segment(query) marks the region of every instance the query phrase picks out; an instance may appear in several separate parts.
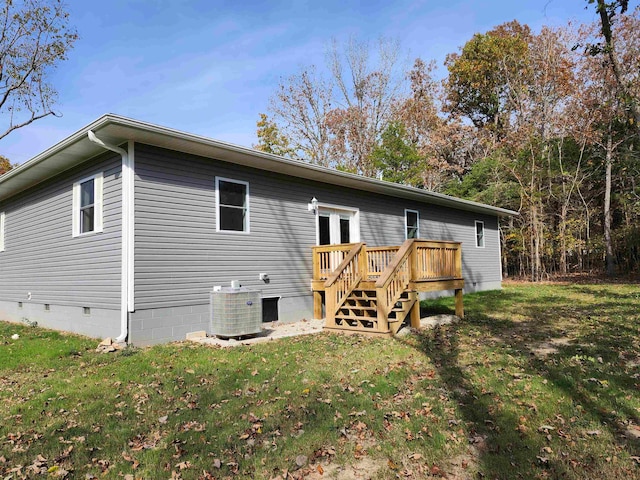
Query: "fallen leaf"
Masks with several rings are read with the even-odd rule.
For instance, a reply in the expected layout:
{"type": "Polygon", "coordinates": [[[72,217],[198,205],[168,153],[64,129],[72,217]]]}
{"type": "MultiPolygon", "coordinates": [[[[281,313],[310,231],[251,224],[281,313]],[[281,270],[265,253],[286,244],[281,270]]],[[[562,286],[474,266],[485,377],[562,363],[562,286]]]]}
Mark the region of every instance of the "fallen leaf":
{"type": "Polygon", "coordinates": [[[308,459],[307,456],[303,455],[298,455],[296,458],[296,464],[298,467],[302,467],[305,465],[306,465],[308,459]]]}

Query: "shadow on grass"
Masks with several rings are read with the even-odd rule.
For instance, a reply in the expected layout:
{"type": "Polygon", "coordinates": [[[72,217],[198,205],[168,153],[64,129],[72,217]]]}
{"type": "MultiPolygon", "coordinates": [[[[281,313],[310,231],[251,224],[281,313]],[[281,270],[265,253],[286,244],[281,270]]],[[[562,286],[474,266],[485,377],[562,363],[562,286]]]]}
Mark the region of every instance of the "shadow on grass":
{"type": "MultiPolygon", "coordinates": [[[[485,342],[478,350],[485,349],[487,343],[495,344],[494,352],[515,360],[526,376],[539,379],[546,386],[554,390],[565,406],[583,412],[583,424],[590,425],[596,423],[611,434],[617,447],[631,457],[640,456],[640,445],[627,434],[629,425],[639,425],[638,410],[626,401],[638,394],[640,371],[633,375],[626,366],[625,357],[637,354],[638,327],[624,319],[637,317],[637,293],[619,293],[612,297],[608,288],[568,287],[570,291],[591,295],[595,301],[583,305],[565,295],[541,295],[529,298],[517,292],[485,292],[471,296],[465,321],[458,326],[419,332],[418,348],[431,358],[448,391],[448,395],[456,401],[463,419],[467,424],[481,474],[489,478],[530,478],[534,469],[542,476],[577,478],[566,460],[554,460],[544,453],[549,444],[545,435],[540,433],[538,426],[524,426],[517,407],[506,405],[498,395],[471,374],[468,364],[461,360],[461,337],[470,329],[480,332],[485,342]],[[558,344],[552,354],[541,356],[536,348],[542,341],[562,337],[567,342],[558,344]],[[483,312],[513,312],[519,317],[517,322],[483,312]],[[566,315],[571,322],[558,321],[566,315]]],[[[421,314],[454,313],[450,299],[424,302],[421,314]]],[[[593,452],[586,453],[576,464],[587,473],[596,460],[593,452]]],[[[573,441],[579,429],[567,426],[574,436],[573,441]]],[[[524,400],[519,412],[526,412],[527,406],[524,400]]],[[[565,434],[559,428],[554,435],[565,434]]]]}

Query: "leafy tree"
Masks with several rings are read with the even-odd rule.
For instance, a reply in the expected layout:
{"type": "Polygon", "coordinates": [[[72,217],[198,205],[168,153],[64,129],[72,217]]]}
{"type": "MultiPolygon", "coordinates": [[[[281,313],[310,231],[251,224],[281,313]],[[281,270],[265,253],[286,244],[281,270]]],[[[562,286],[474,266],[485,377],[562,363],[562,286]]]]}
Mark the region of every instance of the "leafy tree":
{"type": "Polygon", "coordinates": [[[0,156],[0,175],[2,175],[7,172],[13,168],[13,166],[9,160],[5,157],[1,155],[0,156]]]}
{"type": "Polygon", "coordinates": [[[257,128],[258,143],[252,147],[264,152],[287,157],[295,158],[295,150],[291,147],[289,139],[285,135],[281,133],[277,125],[264,113],[260,113],[260,119],[256,122],[257,128]]]}
{"type": "Polygon", "coordinates": [[[516,77],[531,74],[526,61],[531,33],[528,26],[513,21],[494,28],[485,34],[476,34],[463,47],[460,53],[448,54],[445,64],[449,72],[447,83],[447,110],[468,117],[476,127],[490,127],[500,136],[508,123],[511,112],[516,108],[510,82],[516,77]]]}
{"type": "Polygon", "coordinates": [[[615,18],[619,11],[621,16],[628,10],[628,0],[615,0],[608,2],[601,0],[586,0],[590,4],[596,4],[596,10],[600,18],[600,31],[604,40],[604,45],[596,43],[590,45],[590,53],[595,56],[604,53],[609,61],[613,76],[620,91],[620,95],[624,98],[630,111],[634,118],[637,130],[640,132],[640,107],[637,105],[639,100],[633,91],[633,83],[626,78],[623,71],[623,65],[618,57],[617,35],[614,27],[616,22],[615,18]]]}
{"type": "Polygon", "coordinates": [[[397,122],[393,122],[388,125],[386,129],[382,134],[381,143],[372,150],[371,157],[374,167],[382,174],[382,178],[387,181],[420,187],[422,187],[424,182],[422,177],[425,169],[425,164],[415,147],[408,141],[406,129],[402,123],[397,122]]]}
{"type": "Polygon", "coordinates": [[[0,139],[17,129],[49,115],[58,115],[53,109],[57,95],[55,88],[48,81],[49,74],[61,61],[65,60],[77,37],[76,31],[68,24],[68,14],[60,0],[5,0],[0,8],[0,113],[6,125],[0,129],[0,139]]]}

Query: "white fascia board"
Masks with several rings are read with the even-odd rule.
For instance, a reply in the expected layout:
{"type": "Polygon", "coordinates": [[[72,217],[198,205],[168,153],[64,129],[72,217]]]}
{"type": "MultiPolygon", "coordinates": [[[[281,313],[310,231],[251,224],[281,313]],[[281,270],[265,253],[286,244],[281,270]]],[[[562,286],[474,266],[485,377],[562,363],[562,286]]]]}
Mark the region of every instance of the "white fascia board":
{"type": "Polygon", "coordinates": [[[413,200],[418,202],[441,205],[473,212],[501,216],[515,216],[517,212],[415,188],[335,170],[297,160],[289,159],[197,135],[111,114],[107,114],[41,154],[0,178],[0,200],[7,197],[2,192],[2,186],[28,169],[41,164],[50,158],[54,160],[69,149],[73,153],[71,161],[84,161],[100,152],[83,139],[89,129],[99,132],[101,138],[109,139],[115,145],[131,140],[142,143],[216,159],[236,164],[345,187],[413,200]],[[84,158],[78,158],[83,152],[84,158]]]}

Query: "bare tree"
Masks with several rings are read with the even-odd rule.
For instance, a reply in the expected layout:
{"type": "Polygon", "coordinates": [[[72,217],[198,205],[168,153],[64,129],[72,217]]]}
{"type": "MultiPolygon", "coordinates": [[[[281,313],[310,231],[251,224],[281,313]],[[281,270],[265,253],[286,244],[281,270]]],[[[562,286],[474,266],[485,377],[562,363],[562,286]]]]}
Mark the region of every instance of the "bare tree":
{"type": "Polygon", "coordinates": [[[328,128],[327,117],[331,105],[332,85],[318,74],[316,68],[312,66],[302,70],[297,74],[291,76],[280,82],[276,94],[271,98],[269,108],[273,115],[274,125],[289,139],[292,149],[299,156],[310,162],[327,166],[331,163],[330,148],[330,133],[328,128]]]}
{"type": "Polygon", "coordinates": [[[403,73],[399,67],[398,56],[399,48],[396,42],[381,39],[376,50],[371,49],[368,43],[362,43],[352,39],[343,46],[333,41],[327,53],[327,74],[322,75],[315,66],[303,67],[299,73],[282,80],[269,105],[272,120],[280,132],[288,138],[297,156],[314,163],[341,168],[366,175],[374,174],[370,155],[392,117],[392,106],[403,83],[403,73]]]}
{"type": "Polygon", "coordinates": [[[58,115],[53,109],[57,96],[56,89],[48,82],[48,75],[59,62],[65,60],[77,37],[76,31],[68,24],[68,15],[61,0],[5,0],[0,10],[0,113],[5,124],[0,131],[0,139],[17,129],[49,115],[58,115]]]}

